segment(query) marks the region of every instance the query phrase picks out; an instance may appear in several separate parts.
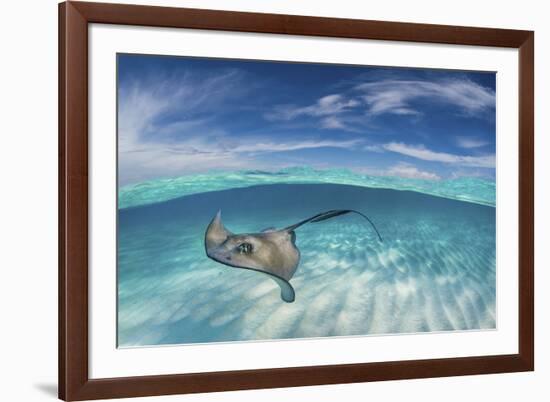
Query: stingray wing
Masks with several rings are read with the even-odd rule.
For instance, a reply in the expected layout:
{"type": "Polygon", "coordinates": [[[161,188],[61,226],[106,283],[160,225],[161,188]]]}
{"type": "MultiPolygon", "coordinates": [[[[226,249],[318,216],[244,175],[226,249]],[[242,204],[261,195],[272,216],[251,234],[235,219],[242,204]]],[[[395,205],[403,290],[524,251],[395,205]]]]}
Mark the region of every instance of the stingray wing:
{"type": "MultiPolygon", "coordinates": [[[[221,211],[218,212],[206,229],[204,243],[207,256],[211,259],[219,263],[236,268],[246,269],[262,273],[267,275],[276,282],[281,291],[281,298],[286,302],[293,302],[295,299],[295,292],[289,281],[282,276],[289,276],[284,272],[278,272],[277,269],[271,267],[267,263],[265,267],[251,261],[239,261],[240,256],[231,255],[225,246],[235,235],[226,229],[223,224],[221,217],[221,211]]],[[[269,230],[263,233],[270,233],[274,230],[269,230]]],[[[295,271],[297,261],[294,268],[295,271]]]]}

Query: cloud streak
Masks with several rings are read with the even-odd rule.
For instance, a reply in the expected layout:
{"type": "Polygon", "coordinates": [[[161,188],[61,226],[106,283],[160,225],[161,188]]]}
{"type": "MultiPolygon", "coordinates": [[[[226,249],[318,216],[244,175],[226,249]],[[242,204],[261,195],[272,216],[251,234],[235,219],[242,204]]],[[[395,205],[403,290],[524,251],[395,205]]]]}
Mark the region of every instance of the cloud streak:
{"type": "Polygon", "coordinates": [[[427,99],[433,102],[442,102],[453,105],[469,114],[482,113],[495,107],[495,92],[469,80],[451,80],[439,82],[431,82],[419,80],[384,80],[375,82],[363,83],[354,88],[364,93],[362,97],[368,107],[368,113],[372,115],[378,115],[386,113],[401,115],[416,115],[421,113],[414,106],[414,102],[427,99]]]}
{"type": "Polygon", "coordinates": [[[356,139],[340,141],[324,140],[305,140],[299,141],[278,143],[257,138],[258,139],[247,139],[246,143],[238,145],[232,149],[232,152],[241,153],[247,152],[250,153],[256,153],[269,152],[269,153],[301,150],[305,149],[326,148],[333,148],[352,149],[358,144],[362,143],[362,139],[356,139]]]}
{"type": "Polygon", "coordinates": [[[278,105],[271,111],[263,115],[268,121],[289,121],[304,117],[317,118],[319,127],[326,129],[332,129],[353,130],[349,123],[357,123],[368,118],[386,114],[416,117],[424,114],[417,106],[418,101],[427,101],[454,106],[458,112],[462,112],[471,115],[479,115],[495,108],[495,92],[468,79],[458,79],[435,82],[419,80],[407,80],[388,79],[379,81],[362,83],[341,94],[332,94],[321,97],[315,103],[306,106],[286,105],[278,105]]]}
{"type": "Polygon", "coordinates": [[[165,141],[172,141],[180,134],[184,134],[190,130],[200,131],[208,126],[208,116],[219,111],[220,106],[234,98],[243,95],[242,75],[237,70],[228,70],[216,75],[204,75],[188,72],[177,76],[153,77],[136,81],[130,81],[119,89],[119,112],[118,127],[119,149],[122,152],[130,151],[140,143],[150,141],[158,142],[165,141]],[[161,121],[163,117],[169,117],[173,115],[171,122],[161,121]]]}
{"type": "Polygon", "coordinates": [[[460,137],[456,137],[456,145],[462,148],[469,149],[482,147],[489,144],[488,143],[487,141],[472,137],[466,137],[458,136],[460,137]]]}
{"type": "MultiPolygon", "coordinates": [[[[230,72],[224,74],[200,79],[183,77],[151,84],[143,83],[130,85],[120,89],[119,120],[119,179],[121,185],[150,178],[198,172],[215,169],[265,168],[267,163],[259,159],[262,155],[311,149],[329,148],[352,149],[362,143],[363,139],[352,139],[340,140],[299,137],[289,140],[276,141],[273,137],[257,135],[240,136],[230,135],[212,121],[209,114],[215,114],[233,95],[238,76],[230,72]],[[178,116],[175,120],[165,121],[164,116],[178,116]]],[[[327,97],[318,103],[318,108],[307,111],[321,116],[349,107],[337,97],[327,97]]],[[[328,121],[327,124],[336,125],[338,121],[328,121]]]]}
{"type": "Polygon", "coordinates": [[[120,162],[121,166],[121,184],[153,177],[202,172],[208,170],[262,168],[272,168],[285,167],[286,165],[278,166],[272,162],[268,163],[258,159],[261,155],[297,151],[308,149],[330,148],[351,149],[360,144],[362,140],[335,141],[325,140],[304,140],[288,142],[274,142],[267,138],[248,138],[242,141],[221,137],[209,137],[205,139],[192,138],[173,144],[168,144],[149,142],[140,144],[136,147],[121,154],[120,162]]]}
{"type": "MultiPolygon", "coordinates": [[[[315,81],[315,85],[292,85],[302,81],[309,70],[303,69],[298,73],[264,76],[263,64],[252,68],[246,63],[241,65],[202,61],[187,64],[182,61],[181,67],[169,62],[165,69],[132,68],[121,72],[118,90],[118,126],[119,184],[123,185],[148,179],[206,172],[211,170],[276,169],[300,164],[331,167],[354,166],[360,168],[367,163],[380,174],[403,177],[436,180],[452,170],[488,172],[487,167],[494,167],[494,155],[480,155],[481,147],[494,143],[491,134],[493,121],[482,119],[473,120],[469,114],[479,116],[494,107],[494,92],[467,79],[427,80],[409,78],[418,74],[392,73],[393,78],[366,82],[363,76],[344,82],[339,74],[326,73],[326,82],[315,81]],[[434,150],[430,139],[442,134],[440,126],[448,116],[450,121],[446,140],[436,142],[442,147],[434,150]],[[453,169],[443,165],[412,164],[410,158],[452,165],[453,169]],[[414,120],[414,128],[409,131],[402,126],[407,123],[407,117],[414,120]],[[440,114],[434,129],[432,111],[440,114]],[[458,125],[467,120],[471,133],[458,125]],[[397,116],[402,118],[375,119],[380,115],[397,116]],[[415,145],[417,140],[425,145],[415,145]]],[[[459,77],[452,74],[445,74],[438,77],[459,77]]]]}
{"type": "Polygon", "coordinates": [[[361,104],[359,100],[347,98],[340,94],[333,94],[324,96],[317,100],[314,104],[301,107],[293,105],[281,105],[277,106],[271,111],[263,116],[270,121],[290,121],[305,116],[310,117],[319,118],[319,127],[326,129],[348,129],[349,127],[344,123],[342,115],[352,110],[361,104]]]}
{"type": "Polygon", "coordinates": [[[431,150],[422,145],[409,145],[402,143],[392,142],[383,145],[383,148],[389,151],[405,155],[410,157],[427,161],[439,162],[464,166],[472,167],[495,168],[495,155],[472,156],[458,155],[443,152],[439,152],[431,150]]]}

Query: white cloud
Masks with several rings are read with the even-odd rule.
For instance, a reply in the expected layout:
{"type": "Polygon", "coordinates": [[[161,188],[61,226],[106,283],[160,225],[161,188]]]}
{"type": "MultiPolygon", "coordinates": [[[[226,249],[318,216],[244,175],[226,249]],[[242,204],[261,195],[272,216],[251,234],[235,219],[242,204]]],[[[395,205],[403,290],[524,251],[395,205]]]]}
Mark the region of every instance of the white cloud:
{"type": "Polygon", "coordinates": [[[348,127],[341,120],[333,116],[329,116],[321,120],[321,126],[322,128],[331,129],[345,129],[348,127]]]}
{"type": "MultiPolygon", "coordinates": [[[[213,124],[214,116],[227,110],[226,105],[238,96],[247,96],[243,75],[235,71],[226,71],[221,74],[207,76],[187,73],[180,76],[160,77],[135,83],[128,83],[119,91],[119,179],[121,184],[152,178],[198,172],[213,169],[266,168],[261,156],[265,154],[319,148],[361,149],[373,152],[391,151],[419,159],[442,162],[467,167],[494,167],[495,155],[465,156],[432,151],[424,147],[394,142],[380,145],[365,145],[364,139],[325,140],[308,137],[277,141],[261,135],[244,137],[228,136],[222,127],[213,124]]],[[[363,96],[353,98],[340,94],[326,95],[307,107],[289,106],[278,108],[268,117],[275,120],[289,121],[299,116],[309,116],[317,119],[321,128],[353,130],[356,119],[363,119],[366,104],[371,113],[417,114],[410,104],[412,100],[424,96],[453,103],[468,111],[481,110],[494,104],[494,93],[469,81],[440,84],[418,81],[382,81],[359,85],[363,96]]],[[[411,165],[398,164],[383,174],[436,179],[435,173],[422,171],[411,165]]],[[[482,145],[478,139],[466,137],[457,137],[457,143],[465,148],[476,148],[482,145]]]]}
{"type": "Polygon", "coordinates": [[[373,144],[372,145],[368,145],[364,147],[364,150],[371,152],[380,153],[384,152],[384,148],[382,146],[373,144]]]}
{"type": "Polygon", "coordinates": [[[460,111],[472,115],[478,115],[494,108],[495,104],[495,92],[467,79],[457,79],[444,81],[402,80],[384,80],[356,85],[353,89],[359,91],[359,95],[341,94],[332,94],[321,97],[313,104],[307,106],[283,105],[277,107],[263,116],[267,119],[273,121],[290,121],[302,116],[319,117],[320,127],[328,129],[344,129],[352,131],[353,125],[359,123],[364,122],[367,116],[374,116],[386,114],[418,116],[424,114],[419,110],[415,108],[414,102],[420,100],[427,99],[432,102],[454,105],[460,111]]]}
{"type": "Polygon", "coordinates": [[[482,147],[488,144],[488,142],[474,137],[465,137],[459,136],[455,138],[456,142],[456,143],[459,147],[467,149],[476,148],[482,147]]]}
{"type": "Polygon", "coordinates": [[[292,151],[304,149],[323,148],[329,147],[336,148],[351,149],[362,142],[362,140],[357,139],[341,141],[323,140],[306,140],[282,143],[275,143],[270,141],[266,141],[258,138],[249,139],[244,143],[238,145],[232,149],[232,152],[241,153],[249,152],[250,153],[273,152],[277,152],[292,151]]]}
{"type": "Polygon", "coordinates": [[[428,149],[422,145],[409,145],[402,143],[392,142],[383,145],[383,148],[387,150],[423,160],[440,162],[465,166],[475,167],[494,168],[495,166],[495,155],[471,156],[457,155],[448,153],[433,151],[428,149]]]}
{"type": "Polygon", "coordinates": [[[412,179],[435,180],[439,180],[442,178],[434,173],[426,171],[420,170],[416,167],[409,164],[401,163],[392,167],[387,170],[386,175],[412,179]]]}
{"type": "Polygon", "coordinates": [[[238,72],[230,70],[217,75],[206,76],[189,73],[167,77],[154,77],[137,82],[129,82],[120,88],[119,97],[118,142],[119,164],[119,180],[121,185],[154,177],[167,176],[203,170],[213,166],[232,168],[246,167],[248,162],[236,158],[227,152],[213,151],[208,148],[208,139],[214,136],[223,136],[223,130],[212,128],[208,121],[208,113],[214,113],[225,103],[235,96],[243,94],[242,76],[238,72]],[[166,124],[165,116],[171,116],[171,123],[166,124]],[[196,140],[198,134],[202,140],[196,140]]]}
{"type": "Polygon", "coordinates": [[[229,70],[217,75],[205,76],[189,73],[174,77],[157,77],[139,82],[131,82],[120,88],[119,97],[119,112],[118,126],[119,149],[122,153],[133,150],[143,142],[152,141],[158,142],[178,133],[185,133],[190,127],[198,131],[205,122],[205,117],[197,118],[198,114],[203,115],[207,112],[215,112],[225,102],[242,92],[242,78],[240,72],[229,70]],[[156,119],[169,114],[173,114],[182,118],[169,124],[156,125],[156,119]]]}
{"type": "MultiPolygon", "coordinates": [[[[235,136],[227,136],[223,129],[214,127],[206,112],[215,113],[235,94],[237,77],[230,72],[221,76],[209,77],[198,79],[187,77],[163,81],[156,85],[136,84],[123,88],[120,93],[119,116],[119,180],[121,185],[157,177],[164,177],[197,172],[214,169],[274,168],[257,158],[263,154],[329,147],[347,149],[355,148],[363,140],[355,139],[338,141],[307,138],[276,142],[271,138],[256,136],[239,137],[235,136]],[[179,120],[167,123],[163,116],[181,116],[179,120]]],[[[326,113],[346,107],[346,102],[341,103],[336,97],[329,97],[320,102],[320,113],[326,113]]]]}
{"type": "Polygon", "coordinates": [[[361,140],[336,141],[322,140],[306,140],[276,143],[264,138],[248,138],[242,141],[221,136],[202,139],[196,138],[180,141],[176,144],[167,144],[150,142],[141,144],[140,147],[122,154],[120,160],[120,182],[124,184],[153,177],[178,175],[206,171],[204,170],[221,169],[274,168],[273,161],[266,166],[266,162],[255,158],[263,154],[329,147],[347,149],[354,148],[361,140]]]}
{"type": "Polygon", "coordinates": [[[314,104],[303,107],[299,107],[286,105],[277,107],[275,110],[264,115],[269,120],[278,120],[289,121],[301,116],[322,117],[320,124],[322,128],[333,129],[343,129],[348,128],[341,119],[336,117],[346,112],[360,104],[356,99],[348,99],[339,94],[331,94],[321,98],[314,104]]]}
{"type": "Polygon", "coordinates": [[[413,115],[421,113],[413,107],[412,102],[422,98],[454,105],[466,112],[472,114],[487,111],[495,106],[495,92],[467,79],[436,82],[417,80],[385,80],[360,84],[354,88],[364,93],[363,98],[368,107],[368,114],[377,115],[388,113],[402,115],[413,115]]]}
{"type": "Polygon", "coordinates": [[[351,99],[345,99],[342,95],[336,94],[325,96],[319,99],[316,105],[311,106],[306,108],[310,114],[319,116],[330,115],[340,113],[348,109],[359,105],[358,101],[351,99]]]}

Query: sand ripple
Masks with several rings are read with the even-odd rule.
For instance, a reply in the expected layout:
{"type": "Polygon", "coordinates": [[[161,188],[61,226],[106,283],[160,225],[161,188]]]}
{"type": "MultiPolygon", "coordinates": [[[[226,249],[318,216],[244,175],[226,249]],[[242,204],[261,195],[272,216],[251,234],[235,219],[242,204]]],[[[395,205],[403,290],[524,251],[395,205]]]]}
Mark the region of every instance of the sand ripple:
{"type": "MultiPolygon", "coordinates": [[[[290,305],[281,301],[278,287],[267,277],[254,272],[226,267],[205,258],[202,234],[212,212],[222,202],[226,207],[228,227],[236,231],[259,230],[267,223],[280,227],[328,207],[335,191],[309,185],[295,208],[283,203],[278,211],[271,205],[262,205],[249,189],[234,190],[235,205],[227,205],[227,192],[220,192],[198,200],[188,197],[175,203],[134,209],[122,215],[119,242],[119,346],[125,346],[224,341],[464,330],[495,328],[496,269],[495,254],[495,208],[406,192],[387,190],[359,189],[349,186],[338,186],[337,196],[345,205],[366,211],[376,223],[384,238],[384,243],[378,242],[373,232],[357,217],[347,216],[323,223],[307,225],[299,229],[297,243],[302,253],[301,265],[291,282],[296,290],[296,301],[290,305]]],[[[286,197],[279,187],[272,190],[271,197],[286,197]]],[[[290,192],[295,197],[298,189],[294,186],[290,192]]]]}

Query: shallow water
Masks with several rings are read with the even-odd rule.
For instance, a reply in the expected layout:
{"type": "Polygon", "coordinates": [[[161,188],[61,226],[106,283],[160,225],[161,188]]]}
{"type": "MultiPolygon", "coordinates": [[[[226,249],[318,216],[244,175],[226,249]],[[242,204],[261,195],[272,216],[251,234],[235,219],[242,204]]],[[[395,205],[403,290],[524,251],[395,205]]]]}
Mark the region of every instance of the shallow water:
{"type": "Polygon", "coordinates": [[[343,184],[374,188],[382,188],[404,190],[410,190],[422,193],[487,205],[495,206],[495,181],[473,177],[464,177],[453,179],[432,180],[407,178],[388,176],[375,176],[357,173],[347,169],[332,169],[316,170],[310,167],[292,167],[273,172],[261,171],[211,172],[207,173],[152,180],[123,186],[119,191],[119,207],[123,208],[148,204],[198,193],[266,184],[317,184],[343,184]]]}
{"type": "Polygon", "coordinates": [[[495,207],[406,191],[378,189],[338,184],[271,184],[195,194],[138,207],[126,208],[119,210],[118,313],[118,342],[120,347],[207,342],[461,330],[495,328],[495,207]],[[304,225],[298,229],[296,243],[301,252],[301,262],[291,282],[296,292],[295,303],[286,303],[281,300],[279,287],[267,276],[256,272],[224,266],[206,258],[204,250],[204,230],[218,209],[222,209],[224,225],[233,232],[256,232],[271,226],[284,227],[322,211],[343,208],[355,209],[365,213],[374,221],[384,240],[380,243],[368,224],[358,216],[348,215],[322,222],[304,225]]]}

